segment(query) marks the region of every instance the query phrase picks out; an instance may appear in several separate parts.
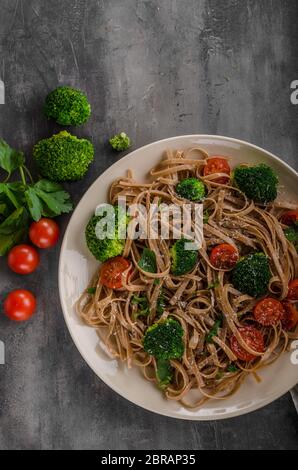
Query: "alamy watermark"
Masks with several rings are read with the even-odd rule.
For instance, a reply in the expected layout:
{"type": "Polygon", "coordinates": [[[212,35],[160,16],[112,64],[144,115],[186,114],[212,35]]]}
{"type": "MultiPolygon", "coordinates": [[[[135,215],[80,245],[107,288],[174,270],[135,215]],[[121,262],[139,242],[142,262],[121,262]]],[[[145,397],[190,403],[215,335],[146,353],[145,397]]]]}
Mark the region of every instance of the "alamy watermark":
{"type": "Polygon", "coordinates": [[[0,104],[5,104],[5,88],[4,83],[0,78],[0,104]]]}
{"type": "Polygon", "coordinates": [[[4,365],[5,363],[5,347],[4,342],[0,340],[0,365],[4,365]]]}
{"type": "Polygon", "coordinates": [[[298,365],[298,340],[296,340],[291,343],[291,350],[293,350],[293,352],[291,354],[291,363],[294,365],[298,365]]]}
{"type": "Polygon", "coordinates": [[[95,215],[99,218],[95,227],[95,233],[98,239],[121,239],[140,240],[151,239],[175,240],[183,238],[190,242],[185,244],[185,249],[188,250],[198,249],[202,247],[203,237],[203,205],[198,203],[193,205],[189,203],[180,205],[160,203],[147,205],[139,204],[132,204],[128,205],[125,197],[120,197],[116,206],[105,203],[98,205],[95,211],[95,215]]]}
{"type": "Polygon", "coordinates": [[[293,80],[290,85],[290,89],[294,91],[291,92],[290,99],[290,100],[293,105],[297,105],[298,103],[298,80],[293,80]]]}

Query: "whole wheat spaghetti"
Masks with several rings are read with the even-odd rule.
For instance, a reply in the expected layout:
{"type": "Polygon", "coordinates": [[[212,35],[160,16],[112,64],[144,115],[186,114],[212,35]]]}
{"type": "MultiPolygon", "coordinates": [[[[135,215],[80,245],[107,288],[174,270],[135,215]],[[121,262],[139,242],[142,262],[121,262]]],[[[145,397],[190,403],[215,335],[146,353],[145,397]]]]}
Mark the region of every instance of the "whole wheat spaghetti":
{"type": "Polygon", "coordinates": [[[149,209],[150,204],[164,203],[181,205],[186,202],[175,193],[175,185],[184,178],[197,177],[204,182],[207,192],[203,203],[208,219],[204,225],[204,239],[195,268],[189,273],[177,278],[171,274],[171,259],[170,250],[173,240],[156,239],[140,240],[126,240],[123,256],[132,262],[132,273],[127,282],[123,277],[123,288],[111,289],[99,283],[99,273],[95,274],[88,287],[96,290],[92,296],[86,289],[77,303],[78,313],[88,325],[97,329],[111,356],[125,362],[129,367],[138,366],[147,380],[156,382],[156,359],[143,350],[143,339],[146,329],[156,321],[162,321],[169,317],[177,319],[183,327],[185,351],[181,360],[172,360],[173,378],[164,391],[167,399],[180,401],[185,407],[196,408],[209,399],[223,399],[235,393],[247,375],[252,373],[259,381],[258,370],[276,360],[287,348],[290,340],[298,337],[298,328],[289,331],[284,328],[281,321],[272,326],[259,325],[252,312],[258,300],[236,290],[232,283],[229,269],[217,269],[211,264],[209,256],[211,247],[225,242],[236,247],[241,256],[254,251],[262,251],[269,258],[271,274],[268,294],[279,300],[286,299],[289,281],[298,277],[298,256],[295,248],[285,237],[280,218],[285,209],[298,209],[296,204],[278,200],[268,205],[259,205],[246,198],[244,194],[230,183],[220,184],[215,180],[227,174],[215,173],[204,177],[202,172],[209,156],[207,152],[199,148],[193,148],[183,151],[168,151],[158,166],[152,169],[146,183],[140,183],[134,179],[132,171],[127,171],[127,176],[116,180],[110,187],[109,202],[115,204],[119,196],[125,196],[129,204],[142,204],[149,209]],[[260,352],[254,350],[245,342],[239,332],[239,328],[250,325],[256,327],[264,336],[264,350],[260,352]],[[156,254],[157,273],[145,272],[138,264],[145,246],[156,254]],[[249,361],[240,360],[231,347],[231,336],[236,338],[242,348],[255,357],[249,361]],[[147,298],[150,309],[148,316],[136,316],[138,306],[133,301],[134,296],[147,298]],[[164,308],[161,317],[157,313],[158,299],[163,296],[164,308]],[[213,328],[220,317],[221,321],[217,329],[213,328]],[[213,332],[211,341],[206,340],[211,337],[209,332],[213,332]]]}

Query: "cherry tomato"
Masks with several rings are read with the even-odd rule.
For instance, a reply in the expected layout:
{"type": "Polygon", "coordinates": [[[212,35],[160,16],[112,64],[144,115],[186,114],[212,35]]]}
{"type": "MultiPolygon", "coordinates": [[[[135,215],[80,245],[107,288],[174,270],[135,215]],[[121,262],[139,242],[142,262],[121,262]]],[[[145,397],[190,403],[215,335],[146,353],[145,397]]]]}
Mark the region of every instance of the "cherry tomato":
{"type": "MultiPolygon", "coordinates": [[[[208,159],[203,171],[204,176],[206,176],[217,173],[226,173],[224,174],[230,175],[231,170],[229,165],[226,159],[219,156],[213,156],[208,159]]],[[[226,184],[230,181],[228,177],[219,177],[213,180],[211,181],[213,181],[220,184],[226,184]]]]}
{"type": "Polygon", "coordinates": [[[297,325],[298,321],[298,311],[295,305],[289,302],[283,302],[284,313],[281,319],[282,324],[284,329],[287,330],[292,330],[297,325]]]}
{"type": "Polygon", "coordinates": [[[281,319],[284,313],[284,311],[282,303],[276,299],[268,297],[259,301],[255,306],[253,312],[255,319],[261,324],[265,326],[274,325],[278,323],[281,319]]]}
{"type": "Polygon", "coordinates": [[[226,270],[224,269],[229,269],[233,268],[239,259],[239,255],[238,250],[233,246],[225,243],[215,246],[210,253],[210,261],[212,265],[216,268],[226,270]]]}
{"type": "Polygon", "coordinates": [[[19,290],[15,290],[9,293],[4,302],[4,311],[7,316],[12,320],[17,321],[24,321],[30,318],[33,314],[36,308],[36,299],[30,291],[21,289],[19,290]]]}
{"type": "Polygon", "coordinates": [[[21,244],[16,246],[11,249],[8,255],[8,265],[11,270],[19,274],[29,274],[35,271],[39,264],[40,258],[38,253],[35,248],[25,244],[21,244]]]}
{"type": "Polygon", "coordinates": [[[32,243],[42,249],[47,248],[53,247],[58,242],[60,230],[58,224],[54,220],[47,218],[42,218],[37,222],[33,222],[30,227],[29,232],[29,236],[32,243]]]}
{"type": "Polygon", "coordinates": [[[289,226],[294,224],[297,223],[298,223],[298,211],[296,210],[292,210],[284,213],[281,218],[281,222],[284,224],[289,226]]]}
{"type": "Polygon", "coordinates": [[[286,298],[289,300],[298,301],[298,279],[295,279],[291,281],[288,286],[288,293],[286,298]]]}
{"type": "MultiPolygon", "coordinates": [[[[263,334],[259,330],[252,326],[245,326],[243,327],[239,327],[239,332],[245,343],[252,349],[257,352],[264,352],[264,341],[263,334]]],[[[231,348],[233,352],[237,357],[239,359],[247,362],[253,360],[256,356],[250,353],[243,348],[240,344],[235,336],[233,335],[230,341],[231,348]]]]}
{"type": "Polygon", "coordinates": [[[117,256],[103,263],[101,270],[100,279],[101,284],[105,285],[105,286],[113,289],[117,289],[122,287],[122,275],[127,271],[127,278],[128,280],[131,264],[128,260],[121,256],[117,256]]]}

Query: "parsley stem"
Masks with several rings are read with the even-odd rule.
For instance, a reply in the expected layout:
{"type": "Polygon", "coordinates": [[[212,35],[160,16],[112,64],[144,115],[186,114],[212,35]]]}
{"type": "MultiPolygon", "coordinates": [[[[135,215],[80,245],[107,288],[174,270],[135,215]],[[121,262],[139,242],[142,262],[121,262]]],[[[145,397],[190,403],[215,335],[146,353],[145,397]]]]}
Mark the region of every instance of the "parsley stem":
{"type": "Polygon", "coordinates": [[[21,167],[23,168],[29,177],[31,183],[35,183],[34,182],[33,178],[30,172],[26,166],[21,167]]]}
{"type": "Polygon", "coordinates": [[[21,167],[20,165],[19,170],[22,181],[22,182],[26,187],[27,181],[26,183],[26,179],[22,165],[21,167]]]}
{"type": "Polygon", "coordinates": [[[6,177],[3,181],[2,183],[7,183],[11,175],[11,173],[9,172],[6,177]]]}

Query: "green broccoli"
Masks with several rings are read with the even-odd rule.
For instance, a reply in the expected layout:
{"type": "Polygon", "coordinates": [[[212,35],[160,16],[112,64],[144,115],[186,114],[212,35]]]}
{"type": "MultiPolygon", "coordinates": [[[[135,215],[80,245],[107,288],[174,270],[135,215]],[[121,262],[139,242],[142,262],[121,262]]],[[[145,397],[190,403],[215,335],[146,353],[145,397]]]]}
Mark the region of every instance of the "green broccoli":
{"type": "Polygon", "coordinates": [[[166,307],[166,299],[165,294],[162,288],[160,292],[160,293],[157,299],[156,308],[156,313],[159,318],[162,314],[163,314],[166,307]]]}
{"type": "Polygon", "coordinates": [[[181,237],[181,239],[177,240],[170,250],[172,260],[171,263],[171,270],[172,274],[176,276],[180,276],[185,274],[191,271],[195,266],[197,262],[198,258],[198,250],[189,250],[185,249],[185,245],[192,242],[181,237]]]}
{"type": "Polygon", "coordinates": [[[113,149],[117,151],[123,151],[128,149],[131,145],[131,141],[127,134],[125,132],[121,132],[121,133],[114,136],[115,137],[110,138],[109,142],[113,149]]]}
{"type": "Polygon", "coordinates": [[[291,226],[290,226],[284,230],[285,237],[286,237],[288,241],[294,245],[297,250],[298,248],[298,227],[294,225],[293,225],[291,226]]]}
{"type": "Polygon", "coordinates": [[[180,359],[184,352],[183,329],[180,323],[176,320],[172,318],[169,318],[164,321],[152,324],[146,331],[143,340],[143,346],[145,351],[159,360],[180,359]]]}
{"type": "Polygon", "coordinates": [[[53,181],[59,182],[66,181],[74,181],[83,178],[87,171],[90,164],[94,158],[94,148],[91,142],[85,139],[80,139],[72,135],[65,130],[49,138],[41,140],[34,146],[33,152],[33,156],[37,164],[42,175],[53,181]]]}
{"type": "Polygon", "coordinates": [[[87,98],[81,91],[67,86],[61,86],[49,93],[45,100],[44,113],[49,118],[53,118],[58,124],[68,126],[78,126],[87,122],[91,113],[91,108],[87,98]]]}
{"type": "Polygon", "coordinates": [[[150,315],[150,307],[149,302],[147,296],[139,296],[133,295],[131,299],[131,304],[137,306],[137,311],[134,313],[133,318],[135,320],[139,317],[146,317],[150,315]]]}
{"type": "Polygon", "coordinates": [[[268,203],[277,198],[278,177],[271,167],[262,163],[255,166],[248,167],[240,166],[236,167],[233,172],[233,180],[236,186],[250,199],[258,203],[268,203]]]}
{"type": "Polygon", "coordinates": [[[95,230],[97,223],[104,215],[100,216],[93,215],[89,221],[86,227],[85,232],[85,236],[87,245],[90,251],[96,259],[102,262],[106,261],[108,259],[122,254],[124,249],[125,243],[125,239],[118,239],[118,228],[120,224],[126,224],[128,219],[126,213],[120,215],[118,210],[118,206],[115,206],[114,210],[115,216],[115,238],[111,238],[99,239],[96,235],[95,230]]]}
{"type": "Polygon", "coordinates": [[[161,389],[166,389],[173,379],[173,368],[172,368],[169,360],[158,359],[157,362],[156,379],[157,377],[158,384],[161,389]]]}
{"type": "Polygon", "coordinates": [[[271,277],[271,273],[268,259],[264,253],[258,252],[259,253],[254,253],[244,257],[239,260],[232,272],[232,282],[235,288],[241,292],[249,295],[253,297],[257,297],[266,294],[271,277]]]}
{"type": "Polygon", "coordinates": [[[205,194],[205,187],[202,181],[196,178],[192,177],[184,179],[177,184],[175,188],[176,193],[181,197],[192,201],[200,201],[204,198],[205,194]]]}

